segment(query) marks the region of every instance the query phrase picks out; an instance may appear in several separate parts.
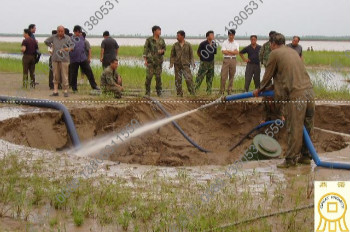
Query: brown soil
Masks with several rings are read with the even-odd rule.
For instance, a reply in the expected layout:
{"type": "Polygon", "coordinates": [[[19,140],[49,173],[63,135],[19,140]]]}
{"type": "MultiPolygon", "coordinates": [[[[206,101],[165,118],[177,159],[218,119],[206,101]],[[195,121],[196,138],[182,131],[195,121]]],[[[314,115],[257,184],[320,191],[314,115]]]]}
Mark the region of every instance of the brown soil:
{"type": "MultiPolygon", "coordinates": [[[[214,106],[189,116],[177,122],[189,136],[202,147],[213,152],[207,153],[201,152],[186,141],[176,129],[170,124],[133,139],[120,147],[112,157],[112,161],[120,161],[124,163],[136,163],[146,165],[173,166],[212,165],[216,164],[221,165],[232,163],[244,153],[251,143],[251,139],[246,139],[241,145],[231,152],[228,152],[229,148],[235,144],[253,128],[259,124],[264,110],[262,104],[248,103],[231,103],[214,106]]],[[[121,130],[135,117],[142,125],[165,117],[158,109],[152,110],[150,103],[139,103],[127,105],[102,105],[92,108],[85,108],[71,107],[70,111],[74,121],[80,138],[82,142],[90,140],[94,137],[121,130]]],[[[16,118],[11,118],[0,122],[0,137],[13,143],[43,149],[53,149],[60,150],[72,146],[64,123],[59,112],[42,112],[42,113],[22,115],[16,118]]],[[[316,109],[315,126],[329,130],[346,133],[350,132],[350,119],[344,114],[350,110],[350,105],[319,105],[316,109]]],[[[313,138],[314,144],[318,152],[328,152],[340,150],[348,145],[342,136],[317,131],[313,138]]],[[[164,103],[164,107],[173,115],[198,107],[200,104],[188,103],[164,103]]],[[[285,127],[275,136],[285,151],[287,147],[286,142],[286,131],[285,127]]],[[[262,129],[260,133],[265,133],[262,129]]]]}

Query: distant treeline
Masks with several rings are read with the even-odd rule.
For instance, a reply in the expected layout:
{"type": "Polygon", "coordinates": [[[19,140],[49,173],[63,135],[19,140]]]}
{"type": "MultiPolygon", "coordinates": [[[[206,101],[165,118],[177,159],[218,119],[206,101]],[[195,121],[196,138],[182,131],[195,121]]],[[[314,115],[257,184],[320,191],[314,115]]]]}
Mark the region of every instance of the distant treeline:
{"type": "MultiPolygon", "coordinates": [[[[300,36],[301,40],[308,41],[350,41],[350,36],[300,36]]],[[[118,35],[112,35],[112,37],[121,38],[146,38],[150,36],[151,35],[131,34],[122,34],[118,35]]],[[[16,37],[20,37],[23,35],[21,34],[12,34],[0,33],[0,36],[16,37]]],[[[186,36],[186,38],[191,39],[202,39],[206,36],[204,35],[200,35],[196,36],[186,36]]],[[[241,36],[237,35],[235,38],[238,40],[245,40],[249,39],[249,36],[241,36]]],[[[163,38],[169,39],[173,39],[176,38],[176,35],[163,35],[163,38]]],[[[269,36],[263,35],[258,35],[258,38],[263,40],[267,40],[269,36]]],[[[51,35],[47,34],[36,34],[36,37],[48,37],[51,35]]],[[[100,38],[103,36],[101,35],[88,35],[88,37],[93,38],[100,38]]],[[[293,36],[286,36],[287,41],[288,40],[292,40],[293,36]]],[[[219,36],[227,36],[225,35],[219,34],[221,35],[219,36]]]]}

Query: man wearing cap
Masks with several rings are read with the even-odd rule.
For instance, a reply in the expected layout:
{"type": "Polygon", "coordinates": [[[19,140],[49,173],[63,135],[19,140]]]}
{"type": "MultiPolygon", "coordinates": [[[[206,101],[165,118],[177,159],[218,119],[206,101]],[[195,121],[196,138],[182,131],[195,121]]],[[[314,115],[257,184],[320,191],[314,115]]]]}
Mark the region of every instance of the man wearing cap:
{"type": "Polygon", "coordinates": [[[303,127],[305,126],[310,135],[313,133],[314,112],[315,112],[314,94],[312,84],[309,76],[302,61],[297,53],[286,46],[285,45],[285,38],[281,33],[277,33],[270,38],[271,53],[268,60],[265,73],[260,88],[254,91],[254,96],[257,97],[260,92],[265,91],[267,85],[273,77],[274,81],[275,100],[280,101],[287,101],[286,106],[287,116],[288,148],[285,161],[281,164],[277,165],[278,168],[288,168],[292,166],[296,166],[296,163],[306,164],[310,164],[311,157],[307,148],[303,140],[303,127]],[[295,100],[300,100],[299,104],[295,104],[295,100]]]}
{"type": "Polygon", "coordinates": [[[228,39],[222,43],[222,51],[224,58],[222,67],[221,72],[221,81],[220,94],[223,95],[225,91],[225,87],[228,76],[229,78],[229,82],[227,92],[229,96],[232,92],[234,76],[236,72],[236,57],[239,53],[239,45],[234,39],[236,31],[234,29],[230,29],[228,32],[228,39]]]}

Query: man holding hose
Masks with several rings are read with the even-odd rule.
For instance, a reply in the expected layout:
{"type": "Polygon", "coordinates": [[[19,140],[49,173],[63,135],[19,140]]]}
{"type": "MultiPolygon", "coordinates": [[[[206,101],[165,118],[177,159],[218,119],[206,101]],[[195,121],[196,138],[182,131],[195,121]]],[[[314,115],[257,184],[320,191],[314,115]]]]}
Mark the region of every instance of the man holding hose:
{"type": "Polygon", "coordinates": [[[304,125],[311,136],[313,130],[314,114],[315,108],[313,87],[309,76],[302,61],[296,52],[285,46],[285,38],[281,33],[277,33],[270,38],[271,51],[267,64],[265,73],[260,88],[254,91],[254,96],[257,97],[260,92],[264,91],[272,77],[274,81],[275,101],[285,101],[287,102],[284,108],[287,122],[288,140],[288,148],[285,161],[281,164],[277,165],[278,168],[288,168],[294,166],[298,163],[303,164],[310,164],[311,157],[307,148],[303,140],[303,127],[304,125]]]}

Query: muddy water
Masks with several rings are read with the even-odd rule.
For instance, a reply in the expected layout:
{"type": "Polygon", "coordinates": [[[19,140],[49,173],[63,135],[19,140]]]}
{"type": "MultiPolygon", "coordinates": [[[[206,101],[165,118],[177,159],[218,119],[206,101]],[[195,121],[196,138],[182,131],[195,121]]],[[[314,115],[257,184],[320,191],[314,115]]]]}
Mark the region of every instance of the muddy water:
{"type": "MultiPolygon", "coordinates": [[[[230,185],[225,174],[226,165],[234,162],[252,142],[250,138],[232,153],[227,152],[228,148],[259,123],[263,108],[261,104],[246,103],[233,103],[231,104],[214,106],[177,121],[180,125],[197,143],[215,152],[205,154],[198,151],[187,143],[171,125],[166,125],[157,130],[143,135],[130,141],[114,154],[111,161],[105,161],[103,165],[92,178],[102,175],[111,180],[117,177],[125,178],[127,186],[138,188],[134,183],[135,179],[143,181],[146,185],[151,184],[152,178],[146,178],[155,175],[175,185],[179,180],[178,176],[185,172],[192,181],[192,185],[209,183],[214,179],[226,180],[226,188],[241,194],[247,190],[253,195],[252,204],[256,207],[261,204],[258,197],[266,190],[269,196],[274,196],[279,188],[293,182],[295,188],[286,189],[283,193],[286,197],[292,194],[298,186],[312,185],[312,180],[350,180],[349,171],[319,168],[314,165],[282,170],[275,168],[280,159],[262,161],[244,162],[243,167],[236,174],[238,188],[230,185]],[[120,165],[114,161],[123,161],[120,165]]],[[[27,158],[29,152],[34,154],[33,160],[45,156],[43,165],[44,175],[51,175],[56,178],[81,170],[90,159],[48,151],[49,149],[66,148],[72,147],[59,112],[42,112],[27,114],[19,107],[14,107],[16,112],[0,121],[0,158],[12,151],[16,150],[19,157],[27,158]],[[64,165],[66,159],[71,163],[68,167],[64,165]],[[55,170],[46,166],[55,164],[55,170]],[[60,162],[55,161],[59,156],[60,162]]],[[[82,141],[88,141],[94,138],[116,132],[123,128],[134,117],[143,125],[165,117],[159,110],[151,108],[150,104],[114,105],[102,105],[88,108],[80,107],[69,107],[82,141]]],[[[350,139],[346,136],[315,130],[315,135],[313,139],[316,148],[322,160],[338,162],[350,162],[350,139]]],[[[315,121],[316,126],[328,130],[350,134],[349,105],[323,105],[317,105],[315,121]]],[[[68,231],[118,231],[114,225],[101,227],[96,219],[86,218],[83,227],[77,228],[69,217],[61,220],[65,225],[68,231]]],[[[201,104],[167,103],[163,105],[174,115],[181,112],[196,109],[201,104]]],[[[9,218],[0,218],[0,227],[12,230],[24,231],[24,226],[17,220],[9,218]]],[[[286,132],[282,130],[276,137],[285,149],[286,132]]],[[[51,207],[49,215],[60,217],[60,212],[51,207]]],[[[265,209],[274,211],[273,204],[265,202],[265,209]]],[[[313,197],[302,201],[302,205],[313,203],[313,197]]],[[[41,214],[41,209],[33,210],[32,215],[41,214]]],[[[286,202],[282,209],[294,208],[286,202]]],[[[198,191],[198,196],[205,191],[198,191]]],[[[38,225],[32,227],[39,229],[38,225]]]]}
{"type": "Polygon", "coordinates": [[[116,136],[114,132],[101,138],[95,139],[87,143],[82,145],[79,149],[76,149],[69,151],[81,157],[88,156],[92,155],[102,151],[104,147],[113,145],[111,146],[117,147],[115,146],[123,145],[123,143],[127,142],[132,139],[142,135],[159,128],[174,121],[181,119],[194,113],[199,112],[199,110],[202,110],[220,103],[221,101],[221,97],[213,102],[203,105],[196,109],[175,115],[171,117],[162,119],[152,123],[149,123],[141,127],[134,130],[132,134],[128,135],[128,137],[122,141],[119,139],[115,142],[114,140],[116,136]]]}
{"type": "Polygon", "coordinates": [[[42,112],[49,112],[52,110],[39,108],[33,107],[28,107],[24,106],[18,107],[19,106],[15,106],[13,107],[0,107],[0,121],[6,120],[7,119],[14,118],[18,117],[22,115],[26,115],[31,113],[36,114],[42,112]]]}
{"type": "MultiPolygon", "coordinates": [[[[155,129],[136,137],[138,132],[134,134],[134,138],[119,146],[112,155],[111,160],[124,163],[148,165],[167,166],[227,165],[240,157],[251,143],[251,138],[247,139],[232,152],[228,151],[231,146],[236,143],[262,120],[263,110],[262,104],[246,103],[221,104],[196,112],[196,108],[200,107],[200,103],[164,103],[165,108],[173,115],[189,111],[195,112],[183,119],[178,119],[177,122],[194,141],[204,148],[213,152],[205,153],[201,152],[186,141],[171,124],[166,125],[170,120],[165,121],[157,126],[158,130],[155,129]]],[[[88,143],[94,139],[100,138],[110,145],[109,139],[125,128],[132,119],[138,120],[142,125],[146,125],[151,129],[152,123],[165,117],[159,109],[152,107],[150,103],[120,105],[85,108],[74,108],[70,110],[82,143],[88,143]]],[[[0,122],[0,138],[18,144],[43,149],[63,150],[68,149],[72,146],[60,113],[53,111],[22,115],[4,120],[0,122]]],[[[315,126],[328,130],[350,134],[350,119],[345,115],[350,109],[350,105],[318,105],[316,111],[315,126]]],[[[324,131],[318,131],[314,136],[313,141],[318,152],[330,152],[342,149],[347,146],[346,137],[324,131]]],[[[286,151],[286,128],[282,129],[275,137],[286,151]]],[[[105,146],[103,145],[96,146],[96,144],[91,145],[80,154],[84,156],[93,154],[105,146]]]]}
{"type": "MultiPolygon", "coordinates": [[[[340,51],[349,50],[350,48],[349,42],[345,41],[303,41],[299,44],[301,44],[305,50],[312,46],[315,51],[323,50],[330,51],[340,51]]],[[[118,42],[119,46],[143,46],[145,42],[145,38],[119,38],[115,37],[118,42]]],[[[22,42],[23,37],[19,36],[18,37],[10,36],[0,36],[0,42],[22,42]]],[[[100,46],[103,39],[102,37],[100,38],[87,38],[92,46],[100,46]]],[[[236,40],[241,47],[250,45],[250,40],[236,40]]],[[[204,38],[202,39],[188,39],[186,40],[192,44],[198,44],[206,39],[204,38]]],[[[166,44],[172,44],[176,42],[175,36],[173,39],[165,39],[166,44]]],[[[43,43],[46,37],[35,37],[41,43],[43,43]]],[[[264,43],[267,41],[259,40],[259,45],[264,43]]],[[[290,43],[292,41],[286,41],[286,43],[290,43]]]]}

